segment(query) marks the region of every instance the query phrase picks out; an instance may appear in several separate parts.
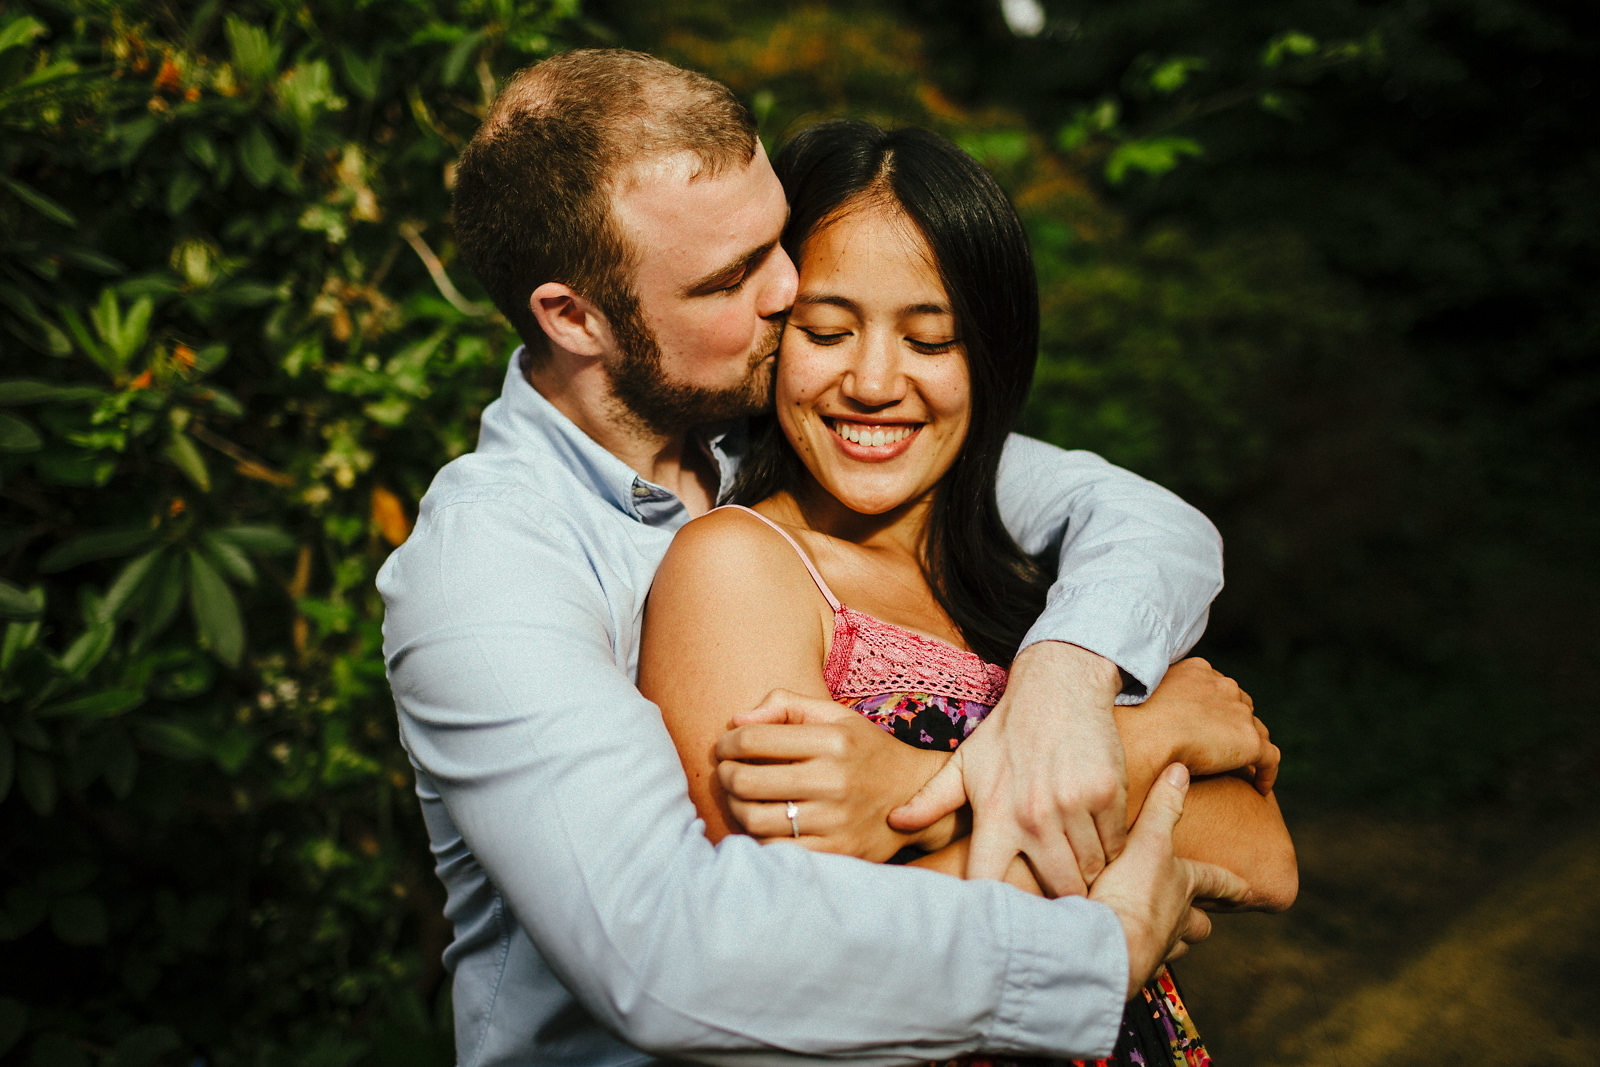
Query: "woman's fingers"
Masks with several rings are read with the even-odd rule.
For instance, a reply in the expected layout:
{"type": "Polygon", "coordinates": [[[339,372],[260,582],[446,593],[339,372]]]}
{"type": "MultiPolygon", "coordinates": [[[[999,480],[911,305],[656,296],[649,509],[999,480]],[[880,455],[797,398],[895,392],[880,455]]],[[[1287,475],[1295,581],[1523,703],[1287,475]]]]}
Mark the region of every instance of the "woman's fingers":
{"type": "Polygon", "coordinates": [[[1254,763],[1254,787],[1264,796],[1270,793],[1275,784],[1281,761],[1281,750],[1270,741],[1270,734],[1266,726],[1258,717],[1254,721],[1259,734],[1261,745],[1261,754],[1254,763]]]}
{"type": "Polygon", "coordinates": [[[828,725],[756,724],[736,727],[724,733],[717,741],[714,751],[717,760],[758,761],[792,761],[839,755],[839,751],[845,740],[836,728],[828,725]]]}
{"type": "Polygon", "coordinates": [[[753,802],[786,801],[796,799],[840,799],[848,789],[837,767],[812,761],[759,763],[724,760],[716,768],[720,786],[728,797],[753,802]]]}

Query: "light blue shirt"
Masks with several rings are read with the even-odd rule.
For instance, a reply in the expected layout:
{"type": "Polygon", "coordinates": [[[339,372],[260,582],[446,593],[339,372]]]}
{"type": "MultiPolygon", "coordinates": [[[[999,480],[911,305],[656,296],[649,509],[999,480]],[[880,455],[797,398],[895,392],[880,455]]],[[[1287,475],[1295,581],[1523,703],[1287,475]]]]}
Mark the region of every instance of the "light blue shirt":
{"type": "MultiPolygon", "coordinates": [[[[1125,940],[1112,910],[1080,898],[1045,901],[999,883],[958,879],[731,836],[713,847],[688,798],[685,776],[657,709],[633,687],[644,600],[673,533],[690,518],[673,493],[647,482],[559,413],[522,378],[514,355],[501,398],[485,410],[478,449],[444,467],[423,500],[415,532],[381,569],[386,665],[456,937],[444,957],[454,976],[457,1054],[461,1066],[636,1064],[657,1056],[742,1065],[786,1061],[797,1055],[848,1057],[875,1063],[926,1061],[970,1052],[1107,1054],[1115,1038],[1128,976],[1125,940]]],[[[1063,546],[1063,576],[1030,639],[1067,639],[1104,654],[1149,687],[1198,636],[1221,579],[1220,543],[1208,521],[1170,494],[1093,456],[1015,438],[1002,465],[1002,511],[1025,549],[1063,546]]],[[[743,442],[742,424],[704,436],[726,485],[743,442]]]]}

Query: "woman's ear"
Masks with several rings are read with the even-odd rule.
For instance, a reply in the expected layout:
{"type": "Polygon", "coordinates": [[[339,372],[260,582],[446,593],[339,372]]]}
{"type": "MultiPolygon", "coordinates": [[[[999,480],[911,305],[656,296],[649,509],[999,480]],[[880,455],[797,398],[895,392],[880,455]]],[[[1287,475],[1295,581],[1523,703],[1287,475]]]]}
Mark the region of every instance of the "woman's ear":
{"type": "Polygon", "coordinates": [[[546,282],[534,290],[530,297],[530,309],[543,331],[554,346],[581,356],[601,357],[615,347],[610,326],[603,312],[590,300],[563,283],[546,282]]]}

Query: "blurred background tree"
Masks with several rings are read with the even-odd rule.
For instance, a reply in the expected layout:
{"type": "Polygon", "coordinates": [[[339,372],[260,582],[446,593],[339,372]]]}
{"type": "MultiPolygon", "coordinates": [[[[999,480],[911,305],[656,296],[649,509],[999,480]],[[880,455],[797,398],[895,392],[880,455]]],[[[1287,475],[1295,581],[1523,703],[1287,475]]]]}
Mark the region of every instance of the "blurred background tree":
{"type": "Polygon", "coordinates": [[[1597,745],[1590,607],[1599,589],[1595,477],[1600,156],[1590,118],[1597,12],[1559,0],[1202,4],[1187,0],[865,0],[844,4],[539,0],[411,0],[403,5],[9,1],[0,13],[0,793],[0,1060],[51,1065],[448,1063],[450,1046],[440,900],[382,672],[374,576],[437,467],[470,447],[513,338],[454,262],[448,215],[451,164],[503,77],[549,52],[588,42],[638,46],[721,77],[753,105],[768,139],[838,113],[943,131],[990,165],[1017,201],[1033,236],[1044,296],[1044,346],[1026,428],[1059,444],[1093,449],[1179,491],[1211,513],[1228,540],[1230,581],[1202,650],[1253,691],[1287,753],[1284,803],[1299,812],[1569,810],[1597,745]]]}

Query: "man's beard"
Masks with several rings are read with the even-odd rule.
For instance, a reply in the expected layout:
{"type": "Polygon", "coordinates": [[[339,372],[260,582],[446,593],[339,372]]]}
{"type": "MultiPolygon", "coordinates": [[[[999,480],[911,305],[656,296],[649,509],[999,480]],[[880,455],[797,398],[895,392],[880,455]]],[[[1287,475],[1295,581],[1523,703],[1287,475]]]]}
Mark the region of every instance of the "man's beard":
{"type": "Polygon", "coordinates": [[[756,414],[769,408],[772,397],[773,365],[762,366],[768,356],[776,351],[783,331],[782,323],[773,323],[768,334],[754,350],[745,379],[733,386],[719,389],[699,387],[667,379],[657,339],[644,320],[636,300],[629,300],[611,316],[612,331],[618,346],[618,357],[610,372],[611,394],[628,414],[656,434],[674,435],[704,424],[756,414]]]}

